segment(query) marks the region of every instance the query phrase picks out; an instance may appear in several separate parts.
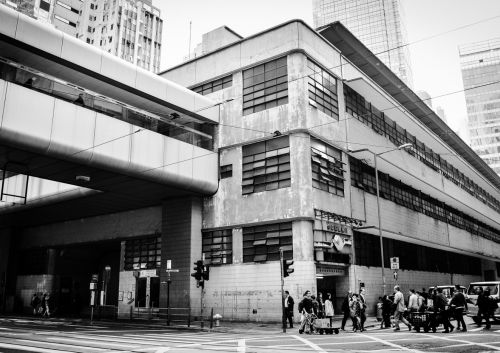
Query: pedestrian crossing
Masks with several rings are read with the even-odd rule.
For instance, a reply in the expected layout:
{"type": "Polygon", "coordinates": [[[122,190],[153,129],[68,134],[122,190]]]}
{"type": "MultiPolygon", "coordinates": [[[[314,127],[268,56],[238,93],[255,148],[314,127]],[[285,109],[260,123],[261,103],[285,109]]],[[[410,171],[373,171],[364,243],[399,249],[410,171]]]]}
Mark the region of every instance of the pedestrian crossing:
{"type": "Polygon", "coordinates": [[[101,334],[97,331],[80,333],[68,332],[55,332],[51,335],[43,334],[0,331],[0,353],[3,349],[7,349],[45,353],[63,352],[82,353],[98,353],[129,352],[161,353],[176,348],[194,348],[209,345],[211,350],[227,349],[229,345],[237,349],[239,339],[234,334],[195,332],[186,332],[181,333],[176,331],[139,333],[135,331],[116,332],[115,334],[101,334]]]}

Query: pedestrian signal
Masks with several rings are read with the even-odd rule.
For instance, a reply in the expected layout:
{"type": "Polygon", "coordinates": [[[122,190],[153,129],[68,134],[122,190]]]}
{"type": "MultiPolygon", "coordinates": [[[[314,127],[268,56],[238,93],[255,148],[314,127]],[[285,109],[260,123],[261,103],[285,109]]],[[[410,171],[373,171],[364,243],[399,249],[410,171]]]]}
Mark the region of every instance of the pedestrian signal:
{"type": "Polygon", "coordinates": [[[294,272],[293,263],[295,262],[292,260],[284,260],[283,267],[283,277],[287,277],[292,273],[294,272]]]}

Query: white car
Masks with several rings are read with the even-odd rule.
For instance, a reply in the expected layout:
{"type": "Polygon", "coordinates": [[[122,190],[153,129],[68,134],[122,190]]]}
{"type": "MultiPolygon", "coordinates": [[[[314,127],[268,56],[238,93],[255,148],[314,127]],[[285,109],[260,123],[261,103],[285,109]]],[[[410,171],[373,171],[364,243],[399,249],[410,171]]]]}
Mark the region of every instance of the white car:
{"type": "Polygon", "coordinates": [[[490,297],[494,299],[497,303],[497,307],[494,313],[494,321],[500,321],[500,304],[499,299],[500,285],[500,281],[486,281],[484,282],[474,282],[469,285],[467,292],[468,314],[477,324],[478,318],[477,319],[478,310],[477,303],[478,291],[480,287],[485,291],[488,287],[490,291],[490,297]]]}

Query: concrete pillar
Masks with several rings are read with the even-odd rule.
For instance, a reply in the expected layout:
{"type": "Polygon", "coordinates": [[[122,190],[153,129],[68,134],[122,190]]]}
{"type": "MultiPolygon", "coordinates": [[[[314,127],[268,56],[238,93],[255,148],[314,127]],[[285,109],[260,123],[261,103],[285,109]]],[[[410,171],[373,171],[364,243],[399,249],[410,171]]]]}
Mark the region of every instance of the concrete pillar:
{"type": "Polygon", "coordinates": [[[12,232],[10,228],[6,229],[1,229],[0,232],[0,313],[4,313],[6,308],[7,286],[7,275],[9,272],[9,258],[11,246],[11,242],[12,232]]]}
{"type": "Polygon", "coordinates": [[[192,197],[188,197],[165,201],[162,206],[162,254],[160,279],[161,283],[160,296],[160,307],[167,308],[167,274],[166,272],[167,260],[172,260],[172,269],[177,269],[180,271],[171,273],[170,296],[170,308],[186,308],[191,307],[193,315],[199,313],[200,307],[201,289],[196,287],[195,280],[189,275],[193,272],[194,262],[201,259],[202,198],[192,197]]]}

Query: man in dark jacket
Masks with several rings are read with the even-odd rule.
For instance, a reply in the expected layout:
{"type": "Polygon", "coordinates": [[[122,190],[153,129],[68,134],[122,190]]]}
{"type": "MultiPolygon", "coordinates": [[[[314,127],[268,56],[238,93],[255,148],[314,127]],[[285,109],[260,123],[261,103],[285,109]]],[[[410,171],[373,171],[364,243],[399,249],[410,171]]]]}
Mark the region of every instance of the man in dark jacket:
{"type": "MultiPolygon", "coordinates": [[[[285,320],[288,320],[290,329],[291,328],[293,328],[294,305],[294,302],[293,298],[289,295],[289,291],[285,291],[284,305],[285,311],[285,320]]],[[[284,324],[286,327],[286,322],[284,324]]]]}
{"type": "Polygon", "coordinates": [[[435,296],[434,303],[434,309],[436,313],[438,313],[441,319],[441,323],[442,323],[445,330],[444,333],[448,333],[453,331],[454,330],[454,326],[450,323],[449,318],[449,313],[447,309],[446,311],[447,302],[448,302],[446,298],[442,292],[442,288],[437,288],[437,295],[435,296]]]}
{"type": "Polygon", "coordinates": [[[452,298],[450,302],[450,306],[454,316],[457,321],[457,330],[460,330],[460,327],[462,327],[462,331],[466,332],[467,328],[463,316],[465,311],[468,309],[465,297],[461,290],[460,285],[455,285],[455,290],[452,298]]]}
{"type": "Polygon", "coordinates": [[[483,291],[481,287],[480,286],[481,289],[479,293],[477,298],[478,314],[478,327],[480,327],[482,322],[483,317],[484,318],[486,322],[486,324],[485,328],[488,329],[491,327],[489,319],[490,315],[490,291],[488,286],[483,293],[483,291]]]}
{"type": "Polygon", "coordinates": [[[352,294],[352,291],[348,291],[348,293],[344,299],[342,305],[341,309],[342,309],[344,315],[342,321],[341,326],[341,330],[345,330],[345,325],[347,321],[348,318],[350,318],[350,306],[349,306],[353,292],[352,294]]]}

